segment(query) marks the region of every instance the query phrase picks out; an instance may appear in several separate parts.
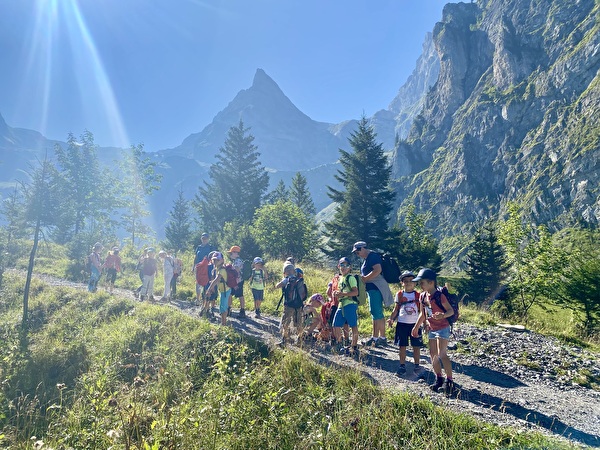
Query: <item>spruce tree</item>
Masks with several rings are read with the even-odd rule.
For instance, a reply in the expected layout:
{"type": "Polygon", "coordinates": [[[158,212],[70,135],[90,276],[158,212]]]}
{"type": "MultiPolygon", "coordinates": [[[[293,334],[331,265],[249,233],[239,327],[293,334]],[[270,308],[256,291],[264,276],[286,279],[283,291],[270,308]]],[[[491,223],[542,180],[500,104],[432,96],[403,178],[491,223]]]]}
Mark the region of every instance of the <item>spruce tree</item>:
{"type": "Polygon", "coordinates": [[[165,229],[166,244],[169,248],[178,252],[185,250],[190,245],[192,236],[191,225],[191,214],[188,201],[184,198],[182,189],[179,189],[177,200],[174,200],[172,209],[169,213],[169,219],[165,229]]]}
{"type": "Polygon", "coordinates": [[[289,192],[287,189],[283,180],[280,180],[274,190],[269,193],[266,198],[265,201],[266,204],[273,204],[279,201],[288,201],[289,192]]]}
{"type": "Polygon", "coordinates": [[[376,142],[376,134],[364,116],[358,124],[358,129],[352,133],[348,140],[352,150],[350,152],[340,149],[340,163],[342,168],[335,177],[342,184],[342,189],[338,190],[328,186],[328,195],[336,205],[334,216],[332,220],[324,224],[326,241],[324,251],[332,257],[338,257],[349,253],[353,243],[359,240],[366,241],[371,249],[385,249],[390,235],[388,223],[394,200],[394,192],[390,189],[391,166],[386,157],[381,143],[376,142]]]}
{"type": "Polygon", "coordinates": [[[307,179],[298,171],[293,178],[290,190],[291,201],[299,207],[308,217],[312,217],[317,213],[310,193],[307,186],[307,179]]]}
{"type": "Polygon", "coordinates": [[[197,209],[203,223],[209,230],[220,230],[226,222],[236,222],[242,225],[251,223],[256,209],[260,207],[269,182],[268,174],[258,159],[260,154],[253,142],[255,138],[251,135],[246,135],[247,130],[240,119],[239,125],[230,128],[224,145],[216,155],[217,162],[210,166],[209,175],[212,183],[204,182],[205,186],[200,186],[195,198],[194,205],[197,209]]]}
{"type": "Polygon", "coordinates": [[[466,265],[467,265],[466,272],[470,279],[469,288],[469,299],[479,304],[491,300],[500,292],[502,281],[505,279],[507,266],[503,249],[498,240],[495,228],[490,222],[482,226],[478,231],[472,244],[467,254],[466,265]]]}

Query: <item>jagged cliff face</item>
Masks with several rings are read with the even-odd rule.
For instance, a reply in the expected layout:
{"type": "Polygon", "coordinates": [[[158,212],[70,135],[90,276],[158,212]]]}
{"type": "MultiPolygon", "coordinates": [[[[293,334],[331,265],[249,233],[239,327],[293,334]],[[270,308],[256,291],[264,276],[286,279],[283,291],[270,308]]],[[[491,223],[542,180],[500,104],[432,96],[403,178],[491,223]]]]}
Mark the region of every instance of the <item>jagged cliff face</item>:
{"type": "Polygon", "coordinates": [[[394,158],[394,174],[402,179],[398,187],[401,203],[415,203],[420,211],[428,214],[429,224],[440,236],[457,235],[465,232],[474,223],[502,212],[508,200],[524,201],[534,221],[558,228],[574,221],[582,221],[597,224],[600,219],[600,199],[598,190],[600,179],[600,113],[600,5],[592,0],[569,1],[515,0],[488,0],[475,3],[448,4],[444,9],[442,21],[435,26],[433,37],[440,61],[439,80],[427,96],[422,112],[415,120],[407,139],[396,146],[394,158]]]}

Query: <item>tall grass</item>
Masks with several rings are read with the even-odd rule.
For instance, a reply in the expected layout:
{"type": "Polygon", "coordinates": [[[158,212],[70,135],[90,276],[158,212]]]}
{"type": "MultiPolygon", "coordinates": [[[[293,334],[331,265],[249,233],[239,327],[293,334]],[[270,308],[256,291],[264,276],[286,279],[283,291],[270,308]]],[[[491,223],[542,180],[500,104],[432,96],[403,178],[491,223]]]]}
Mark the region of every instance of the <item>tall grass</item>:
{"type": "Polygon", "coordinates": [[[0,445],[6,448],[29,449],[36,441],[38,448],[122,449],[396,449],[570,448],[565,444],[539,435],[483,424],[470,417],[448,413],[425,398],[381,389],[355,371],[319,366],[300,353],[271,351],[262,344],[235,333],[231,328],[215,326],[167,307],[140,303],[102,293],[93,295],[81,290],[50,287],[36,281],[31,306],[32,326],[27,340],[19,334],[18,311],[20,307],[18,293],[23,280],[13,273],[5,281],[0,319],[3,344],[0,348],[0,375],[4,381],[0,387],[0,445]]]}

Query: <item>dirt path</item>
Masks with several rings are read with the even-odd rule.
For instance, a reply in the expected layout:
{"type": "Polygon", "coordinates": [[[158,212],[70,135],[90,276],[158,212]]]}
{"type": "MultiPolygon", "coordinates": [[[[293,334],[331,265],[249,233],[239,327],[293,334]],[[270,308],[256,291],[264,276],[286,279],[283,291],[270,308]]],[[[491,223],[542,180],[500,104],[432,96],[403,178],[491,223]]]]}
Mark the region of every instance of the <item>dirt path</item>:
{"type": "MultiPolygon", "coordinates": [[[[353,367],[382,387],[407,391],[429,397],[437,404],[494,424],[532,429],[593,447],[600,447],[600,392],[574,384],[571,379],[578,370],[585,370],[600,375],[600,356],[575,347],[565,346],[555,339],[533,333],[508,331],[499,327],[481,328],[459,322],[451,346],[460,350],[451,352],[457,393],[450,398],[430,391],[428,385],[434,378],[427,350],[423,356],[425,370],[418,377],[413,373],[412,354],[407,358],[407,374],[401,378],[395,375],[398,365],[397,347],[389,346],[382,348],[362,347],[358,358],[337,355],[321,344],[287,346],[289,350],[303,350],[316,362],[330,366],[353,367]]],[[[227,322],[238,331],[275,347],[280,339],[278,331],[279,318],[263,314],[259,320],[252,315],[240,320],[234,310],[233,316],[227,322]]],[[[168,305],[194,317],[198,317],[199,309],[188,302],[173,301],[168,305]]],[[[44,276],[38,276],[50,284],[86,289],[84,285],[44,276]]],[[[131,291],[115,289],[117,294],[133,298],[131,291]]]]}

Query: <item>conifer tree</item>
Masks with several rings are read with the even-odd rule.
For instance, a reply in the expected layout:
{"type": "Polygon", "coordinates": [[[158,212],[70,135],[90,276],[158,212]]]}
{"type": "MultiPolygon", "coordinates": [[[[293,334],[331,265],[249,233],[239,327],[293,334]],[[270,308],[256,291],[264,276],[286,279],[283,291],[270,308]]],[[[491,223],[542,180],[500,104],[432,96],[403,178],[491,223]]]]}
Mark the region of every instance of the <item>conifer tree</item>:
{"type": "Polygon", "coordinates": [[[189,203],[183,196],[183,191],[180,189],[176,200],[174,200],[172,209],[169,213],[169,219],[165,229],[166,244],[169,248],[178,252],[182,251],[190,245],[192,236],[191,225],[191,215],[189,203]]]}
{"type": "Polygon", "coordinates": [[[247,130],[240,119],[239,125],[230,128],[224,145],[216,155],[217,162],[210,167],[209,174],[211,182],[199,187],[194,202],[203,223],[209,230],[220,230],[226,222],[238,221],[241,225],[251,224],[256,209],[260,207],[269,182],[268,174],[258,159],[260,154],[253,143],[254,138],[251,134],[246,135],[247,130]]]}
{"type": "Polygon", "coordinates": [[[68,242],[85,231],[91,235],[99,233],[108,234],[112,228],[110,218],[117,205],[114,195],[114,179],[110,172],[101,168],[97,157],[93,134],[86,130],[78,141],[71,132],[67,140],[67,148],[63,149],[60,144],[56,144],[54,149],[61,182],[60,186],[62,201],[55,212],[56,217],[60,219],[60,225],[57,229],[55,235],[56,240],[60,243],[68,242]]]}
{"type": "Polygon", "coordinates": [[[394,192],[390,189],[391,166],[386,157],[381,143],[376,142],[376,134],[364,116],[359,123],[358,128],[348,139],[352,148],[351,152],[340,149],[340,163],[342,168],[335,177],[342,184],[342,189],[338,190],[328,186],[328,196],[337,204],[333,219],[325,224],[325,235],[327,239],[324,250],[329,255],[335,257],[348,254],[353,243],[359,240],[366,241],[371,249],[385,249],[389,238],[388,222],[394,199],[394,192]]]}
{"type": "Polygon", "coordinates": [[[293,178],[290,190],[291,201],[299,207],[308,217],[312,217],[317,213],[310,193],[307,186],[307,179],[298,171],[293,178]]]}
{"type": "Polygon", "coordinates": [[[265,203],[269,204],[273,204],[279,201],[288,201],[289,192],[287,189],[283,180],[280,180],[274,190],[269,193],[265,199],[265,203]]]}
{"type": "Polygon", "coordinates": [[[490,222],[482,226],[478,231],[472,244],[468,252],[466,262],[467,267],[466,272],[470,279],[469,295],[469,299],[479,304],[493,299],[500,292],[502,283],[506,276],[507,264],[503,249],[498,240],[495,228],[490,222]]]}

